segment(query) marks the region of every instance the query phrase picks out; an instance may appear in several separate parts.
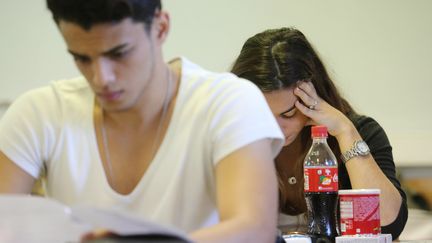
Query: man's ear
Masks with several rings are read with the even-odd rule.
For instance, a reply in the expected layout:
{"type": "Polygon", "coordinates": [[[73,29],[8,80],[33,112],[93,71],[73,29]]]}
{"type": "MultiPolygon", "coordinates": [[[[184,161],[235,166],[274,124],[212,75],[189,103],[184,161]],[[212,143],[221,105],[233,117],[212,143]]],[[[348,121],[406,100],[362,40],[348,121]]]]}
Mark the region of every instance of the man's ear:
{"type": "Polygon", "coordinates": [[[168,13],[164,11],[157,11],[154,16],[152,30],[155,37],[158,42],[158,43],[163,44],[166,39],[168,35],[170,27],[170,18],[168,13]]]}

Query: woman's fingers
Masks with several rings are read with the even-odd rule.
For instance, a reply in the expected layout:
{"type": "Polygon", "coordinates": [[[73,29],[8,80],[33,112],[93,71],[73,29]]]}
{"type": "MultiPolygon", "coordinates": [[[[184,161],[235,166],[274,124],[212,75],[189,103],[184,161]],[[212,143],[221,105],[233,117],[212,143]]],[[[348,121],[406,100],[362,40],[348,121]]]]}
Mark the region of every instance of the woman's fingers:
{"type": "Polygon", "coordinates": [[[317,104],[318,106],[318,101],[307,94],[305,91],[298,87],[296,87],[294,91],[294,94],[298,96],[300,99],[302,104],[305,106],[313,108],[316,108],[317,104]]]}
{"type": "Polygon", "coordinates": [[[320,100],[318,96],[317,95],[312,83],[310,82],[306,82],[302,81],[297,83],[297,87],[295,88],[294,93],[300,98],[304,105],[310,109],[311,110],[316,110],[318,107],[320,100]]]}
{"type": "Polygon", "coordinates": [[[310,81],[301,81],[297,82],[297,87],[298,87],[303,90],[309,95],[312,97],[316,97],[317,95],[316,91],[312,82],[310,81]]]}
{"type": "Polygon", "coordinates": [[[313,108],[315,109],[310,109],[310,107],[306,106],[302,101],[301,103],[298,99],[295,104],[296,108],[302,112],[303,114],[312,119],[313,119],[312,116],[313,118],[313,113],[316,112],[316,107],[313,108]]]}
{"type": "Polygon", "coordinates": [[[308,81],[299,81],[293,93],[299,97],[295,104],[298,110],[302,112],[305,116],[309,117],[309,121],[305,125],[323,125],[327,126],[329,133],[334,136],[337,136],[341,134],[345,131],[350,131],[353,125],[351,121],[342,113],[337,109],[333,107],[324,100],[320,98],[317,94],[315,89],[312,83],[308,81]]]}

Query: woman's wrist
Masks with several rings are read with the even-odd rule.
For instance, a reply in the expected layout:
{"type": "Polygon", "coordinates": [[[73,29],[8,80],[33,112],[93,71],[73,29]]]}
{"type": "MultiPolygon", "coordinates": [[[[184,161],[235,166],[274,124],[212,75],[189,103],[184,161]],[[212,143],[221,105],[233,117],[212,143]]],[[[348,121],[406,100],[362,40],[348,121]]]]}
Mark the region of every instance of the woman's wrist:
{"type": "Polygon", "coordinates": [[[349,122],[342,126],[338,134],[335,135],[336,138],[339,144],[347,142],[350,146],[354,141],[361,139],[361,137],[356,128],[352,123],[353,122],[349,122]]]}

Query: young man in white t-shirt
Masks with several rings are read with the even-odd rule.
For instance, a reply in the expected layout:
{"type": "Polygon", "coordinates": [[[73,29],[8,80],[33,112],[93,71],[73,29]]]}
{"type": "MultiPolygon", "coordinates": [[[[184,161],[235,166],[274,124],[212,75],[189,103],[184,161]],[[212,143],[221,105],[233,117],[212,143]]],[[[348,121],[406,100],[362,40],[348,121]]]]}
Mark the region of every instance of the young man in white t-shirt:
{"type": "Polygon", "coordinates": [[[17,99],[0,122],[0,193],[29,193],[36,178],[45,173],[47,195],[69,205],[81,204],[124,209],[151,220],[183,229],[197,242],[273,242],[276,234],[277,200],[277,185],[273,160],[283,144],[283,136],[261,93],[255,86],[230,74],[220,74],[209,72],[181,57],[165,64],[162,55],[162,47],[170,27],[169,14],[161,9],[160,1],[150,0],[139,1],[48,0],[48,6],[72,56],[83,77],[54,82],[49,86],[30,91],[17,99]]]}

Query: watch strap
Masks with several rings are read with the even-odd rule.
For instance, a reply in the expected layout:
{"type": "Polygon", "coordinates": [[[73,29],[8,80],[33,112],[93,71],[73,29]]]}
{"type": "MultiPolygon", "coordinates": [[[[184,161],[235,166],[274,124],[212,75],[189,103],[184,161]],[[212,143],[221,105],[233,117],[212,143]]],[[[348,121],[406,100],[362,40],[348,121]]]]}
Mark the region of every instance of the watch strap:
{"type": "Polygon", "coordinates": [[[351,159],[358,156],[364,156],[369,154],[370,152],[370,151],[366,143],[362,140],[356,140],[353,144],[351,148],[343,153],[341,153],[341,159],[344,164],[348,162],[351,159]],[[358,144],[359,144],[362,143],[367,149],[364,151],[363,152],[358,149],[358,144]]]}

